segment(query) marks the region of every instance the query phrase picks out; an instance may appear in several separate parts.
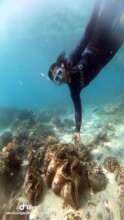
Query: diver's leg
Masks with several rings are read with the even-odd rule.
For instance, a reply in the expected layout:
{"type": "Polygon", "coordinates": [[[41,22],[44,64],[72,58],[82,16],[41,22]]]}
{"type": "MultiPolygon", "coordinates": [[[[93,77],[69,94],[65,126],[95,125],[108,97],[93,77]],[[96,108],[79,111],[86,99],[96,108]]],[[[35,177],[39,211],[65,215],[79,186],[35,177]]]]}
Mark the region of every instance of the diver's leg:
{"type": "MultiPolygon", "coordinates": [[[[116,22],[113,27],[112,35],[113,43],[114,41],[117,45],[121,44],[120,45],[124,43],[124,8],[123,9],[123,10],[120,14],[116,21],[116,22]]],[[[123,7],[124,7],[124,3],[123,2],[123,7]]]]}
{"type": "Polygon", "coordinates": [[[118,37],[121,42],[124,43],[124,14],[122,14],[119,20],[119,28],[118,37]]]}
{"type": "Polygon", "coordinates": [[[96,25],[98,18],[101,1],[100,0],[96,0],[96,2],[91,16],[85,31],[85,33],[84,33],[82,38],[79,44],[71,54],[70,56],[70,60],[72,63],[72,65],[77,65],[77,64],[81,58],[81,55],[83,51],[91,39],[94,31],[94,29],[96,25]]]}
{"type": "Polygon", "coordinates": [[[104,36],[106,37],[107,35],[110,39],[110,36],[112,36],[113,26],[115,20],[118,13],[120,1],[118,0],[96,0],[96,2],[90,19],[85,32],[79,44],[71,54],[70,56],[70,60],[73,66],[78,64],[78,63],[82,58],[82,54],[88,43],[97,39],[99,40],[100,39],[104,36]]]}
{"type": "Polygon", "coordinates": [[[112,31],[113,25],[116,19],[118,12],[118,8],[120,3],[119,0],[102,0],[100,6],[99,12],[99,16],[97,21],[94,33],[95,37],[96,36],[96,34],[98,39],[100,35],[101,36],[105,34],[105,33],[109,35],[112,31]]]}

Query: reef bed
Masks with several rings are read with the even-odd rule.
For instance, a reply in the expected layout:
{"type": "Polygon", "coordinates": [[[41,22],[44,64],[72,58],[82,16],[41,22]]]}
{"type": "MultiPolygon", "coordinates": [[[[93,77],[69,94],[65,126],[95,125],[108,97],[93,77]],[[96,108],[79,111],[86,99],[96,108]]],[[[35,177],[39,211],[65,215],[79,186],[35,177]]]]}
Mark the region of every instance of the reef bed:
{"type": "Polygon", "coordinates": [[[9,122],[5,121],[5,123],[8,127],[3,126],[5,130],[1,133],[0,140],[0,185],[1,189],[0,196],[0,219],[3,220],[89,220],[124,220],[124,163],[123,159],[124,155],[124,121],[123,108],[124,106],[123,97],[119,97],[114,103],[110,103],[103,106],[95,107],[90,106],[86,111],[84,125],[81,131],[81,143],[77,145],[72,140],[72,134],[74,126],[73,118],[72,114],[64,109],[60,111],[44,111],[34,112],[27,110],[13,110],[16,116],[12,118],[9,122]]]}

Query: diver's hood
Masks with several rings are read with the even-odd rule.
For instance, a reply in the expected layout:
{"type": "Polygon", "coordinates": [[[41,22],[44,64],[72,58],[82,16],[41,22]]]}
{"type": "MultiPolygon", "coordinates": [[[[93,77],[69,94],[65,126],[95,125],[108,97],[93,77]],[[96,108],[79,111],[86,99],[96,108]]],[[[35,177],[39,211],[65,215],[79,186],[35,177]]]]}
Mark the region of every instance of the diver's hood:
{"type": "Polygon", "coordinates": [[[59,67],[61,67],[61,66],[63,63],[66,69],[67,66],[67,62],[65,54],[65,52],[62,52],[58,57],[56,61],[56,65],[59,67]]]}

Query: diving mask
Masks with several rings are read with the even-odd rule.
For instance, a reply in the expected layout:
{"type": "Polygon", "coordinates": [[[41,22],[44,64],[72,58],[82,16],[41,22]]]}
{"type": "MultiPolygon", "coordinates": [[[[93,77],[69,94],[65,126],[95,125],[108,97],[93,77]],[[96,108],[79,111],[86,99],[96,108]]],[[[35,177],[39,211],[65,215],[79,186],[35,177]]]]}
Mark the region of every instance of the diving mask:
{"type": "Polygon", "coordinates": [[[64,74],[64,69],[60,67],[56,69],[53,80],[57,85],[59,85],[63,82],[62,81],[64,74]]]}

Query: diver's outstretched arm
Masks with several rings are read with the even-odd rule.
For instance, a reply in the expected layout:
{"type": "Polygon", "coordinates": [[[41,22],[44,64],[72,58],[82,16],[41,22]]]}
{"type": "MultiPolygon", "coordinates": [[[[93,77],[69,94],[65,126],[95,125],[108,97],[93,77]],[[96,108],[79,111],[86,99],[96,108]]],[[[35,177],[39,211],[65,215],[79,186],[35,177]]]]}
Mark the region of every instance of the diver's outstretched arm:
{"type": "Polygon", "coordinates": [[[82,107],[81,102],[80,93],[77,93],[72,90],[71,91],[71,97],[74,105],[75,115],[75,120],[76,128],[75,132],[80,132],[81,125],[82,119],[82,107]]]}
{"type": "Polygon", "coordinates": [[[81,58],[81,55],[83,51],[91,39],[93,35],[94,30],[97,23],[98,15],[99,17],[100,4],[100,0],[96,0],[96,1],[91,17],[88,24],[86,28],[86,30],[79,44],[71,54],[70,56],[70,60],[72,64],[72,66],[77,65],[77,64],[81,58]]]}

